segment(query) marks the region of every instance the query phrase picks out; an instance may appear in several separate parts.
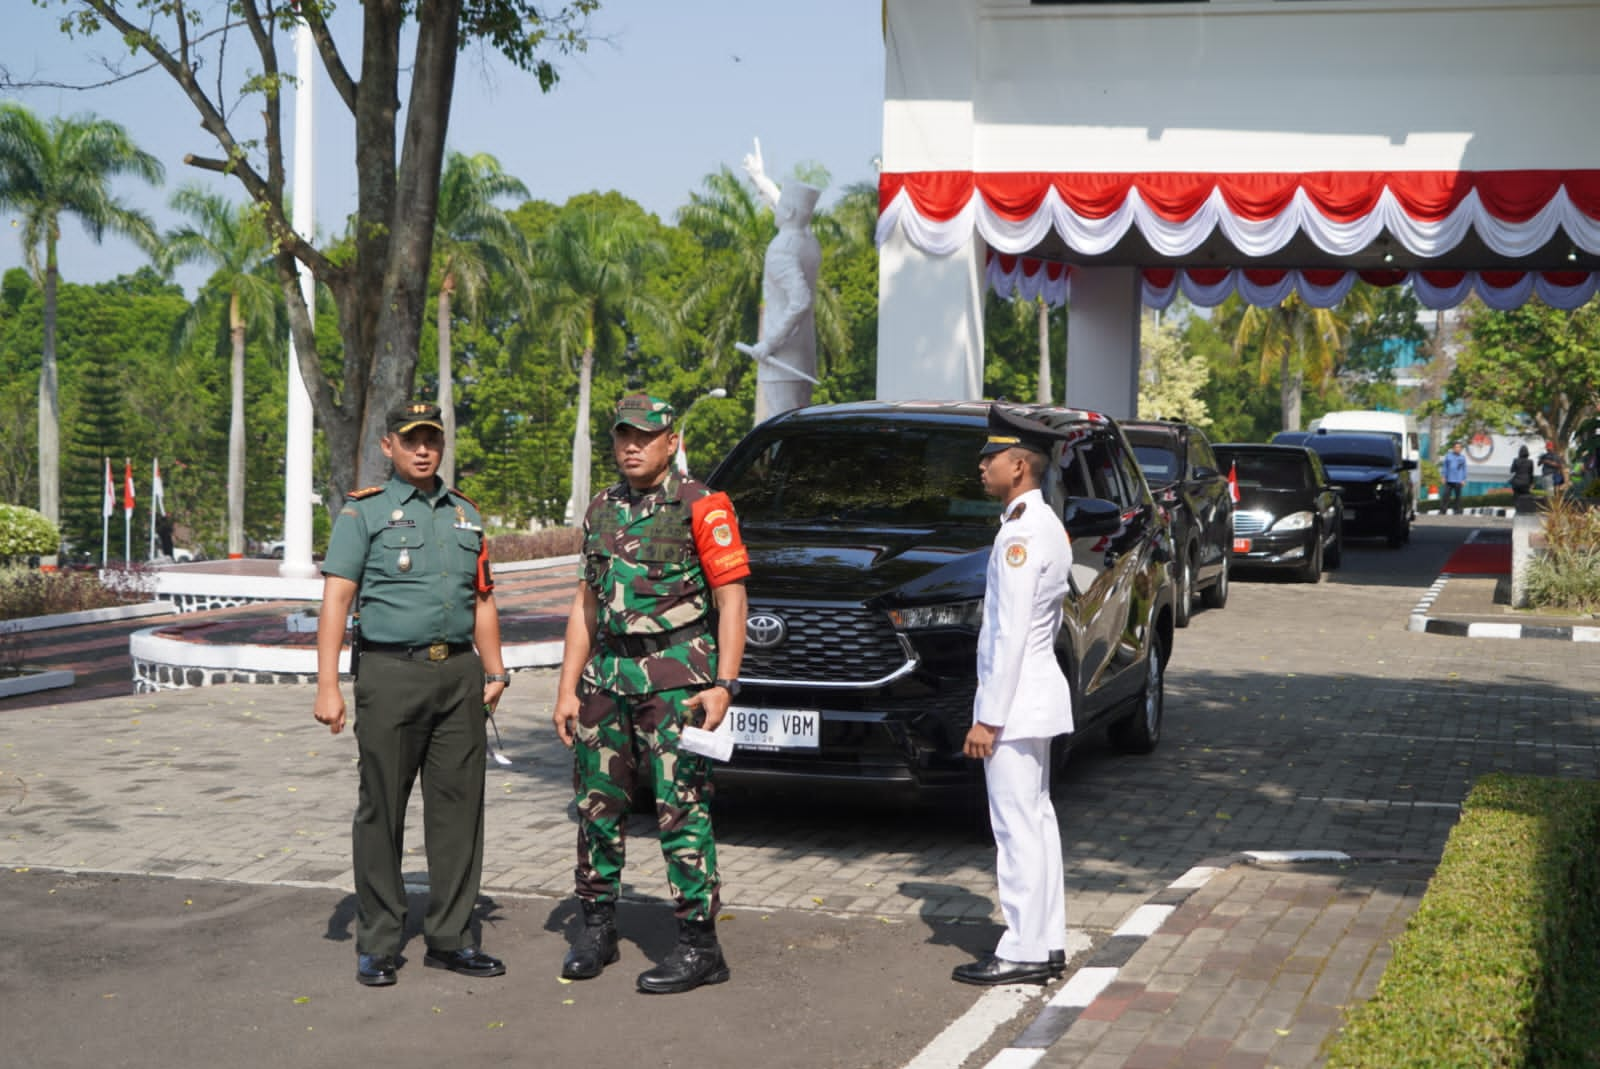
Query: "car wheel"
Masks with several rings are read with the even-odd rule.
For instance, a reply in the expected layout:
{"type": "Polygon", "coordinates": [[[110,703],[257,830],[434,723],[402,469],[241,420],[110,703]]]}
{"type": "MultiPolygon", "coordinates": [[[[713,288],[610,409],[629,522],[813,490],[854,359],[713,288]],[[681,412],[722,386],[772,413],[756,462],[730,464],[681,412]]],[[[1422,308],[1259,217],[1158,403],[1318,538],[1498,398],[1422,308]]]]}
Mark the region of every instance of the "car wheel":
{"type": "Polygon", "coordinates": [[[1122,752],[1140,754],[1149,753],[1155,749],[1160,739],[1164,709],[1164,670],[1165,658],[1163,642],[1159,634],[1152,633],[1147,659],[1145,679],[1138,706],[1131,714],[1112,727],[1109,734],[1112,744],[1122,752]]]}
{"type": "Polygon", "coordinates": [[[1191,617],[1194,591],[1193,584],[1197,561],[1196,551],[1191,547],[1186,554],[1175,578],[1174,608],[1174,625],[1181,628],[1188,626],[1191,617]]]}
{"type": "Polygon", "coordinates": [[[1334,536],[1325,554],[1325,567],[1329,570],[1338,570],[1342,565],[1342,524],[1338,524],[1335,529],[1334,536]]]}
{"type": "Polygon", "coordinates": [[[1299,575],[1300,581],[1308,583],[1318,583],[1322,580],[1324,568],[1323,540],[1320,528],[1313,530],[1313,537],[1311,541],[1311,554],[1307,559],[1299,575]]]}
{"type": "Polygon", "coordinates": [[[1392,548],[1398,548],[1409,541],[1409,525],[1402,517],[1397,519],[1396,525],[1391,530],[1387,539],[1388,546],[1392,548]]]}
{"type": "Polygon", "coordinates": [[[1223,609],[1228,601],[1230,579],[1231,561],[1231,556],[1224,555],[1222,562],[1222,567],[1214,584],[1201,590],[1201,600],[1203,605],[1209,609],[1223,609]]]}

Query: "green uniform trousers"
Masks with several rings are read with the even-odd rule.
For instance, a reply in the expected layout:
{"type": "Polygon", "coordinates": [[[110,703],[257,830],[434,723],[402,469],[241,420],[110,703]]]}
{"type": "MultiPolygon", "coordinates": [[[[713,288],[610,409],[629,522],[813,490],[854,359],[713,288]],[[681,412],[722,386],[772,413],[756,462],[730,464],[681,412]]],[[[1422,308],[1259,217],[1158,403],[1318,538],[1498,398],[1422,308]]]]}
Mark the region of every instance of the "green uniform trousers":
{"type": "Polygon", "coordinates": [[[358,904],[357,953],[398,954],[404,931],[407,901],[402,872],[405,815],[412,786],[420,771],[422,778],[425,844],[430,890],[423,933],[428,948],[448,951],[476,945],[469,926],[480,885],[484,837],[486,722],[483,706],[483,666],[476,652],[459,654],[442,661],[413,660],[377,652],[365,653],[355,690],[360,795],[353,825],[353,865],[358,904]]]}
{"type": "Polygon", "coordinates": [[[705,758],[677,748],[685,718],[684,702],[703,687],[682,688],[634,696],[624,696],[580,686],[580,709],[574,749],[574,781],[578,818],[576,896],[587,901],[614,902],[620,893],[625,854],[626,823],[640,760],[648,761],[653,779],[660,844],[679,919],[702,921],[714,919],[720,907],[720,884],[709,804],[711,795],[710,762],[705,758]]]}

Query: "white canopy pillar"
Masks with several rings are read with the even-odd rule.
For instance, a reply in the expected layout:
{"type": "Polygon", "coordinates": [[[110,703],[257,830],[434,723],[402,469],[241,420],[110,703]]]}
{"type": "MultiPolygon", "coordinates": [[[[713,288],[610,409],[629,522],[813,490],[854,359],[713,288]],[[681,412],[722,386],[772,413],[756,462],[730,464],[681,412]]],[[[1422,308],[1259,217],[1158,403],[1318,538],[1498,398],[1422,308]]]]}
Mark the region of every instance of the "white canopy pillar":
{"type": "Polygon", "coordinates": [[[933,256],[911,245],[897,228],[880,249],[880,300],[876,397],[885,400],[965,400],[983,397],[983,310],[985,247],[975,233],[961,249],[947,256],[933,256]]]}
{"type": "Polygon", "coordinates": [[[1065,401],[1069,406],[1097,411],[1118,419],[1137,417],[1140,352],[1141,271],[1134,267],[1076,267],[1072,273],[1067,330],[1065,401]]]}
{"type": "MultiPolygon", "coordinates": [[[[967,400],[982,397],[985,243],[974,228],[958,243],[931,252],[912,244],[898,226],[880,238],[879,322],[876,395],[881,399],[967,400]]],[[[888,173],[923,170],[970,172],[974,165],[975,103],[979,76],[979,7],[973,0],[886,0],[883,10],[886,63],[882,169],[888,173]]]]}

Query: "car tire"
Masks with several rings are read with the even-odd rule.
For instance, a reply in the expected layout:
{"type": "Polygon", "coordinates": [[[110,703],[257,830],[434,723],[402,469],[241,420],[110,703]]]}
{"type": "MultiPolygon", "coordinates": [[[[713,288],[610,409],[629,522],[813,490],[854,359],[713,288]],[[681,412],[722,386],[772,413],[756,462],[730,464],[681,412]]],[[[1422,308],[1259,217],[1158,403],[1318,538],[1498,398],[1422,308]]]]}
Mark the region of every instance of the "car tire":
{"type": "Polygon", "coordinates": [[[1174,586],[1174,623],[1176,627],[1183,628],[1188,626],[1193,612],[1194,580],[1197,563],[1197,551],[1191,546],[1186,552],[1181,565],[1177,570],[1174,586]]]}
{"type": "Polygon", "coordinates": [[[1214,584],[1201,590],[1201,602],[1208,609],[1221,609],[1226,606],[1229,594],[1231,562],[1231,555],[1224,555],[1222,565],[1214,584]]]}
{"type": "Polygon", "coordinates": [[[1300,581],[1307,583],[1320,583],[1323,577],[1324,565],[1323,539],[1319,528],[1314,530],[1313,537],[1311,541],[1311,556],[1308,557],[1299,574],[1300,581]]]}
{"type": "Polygon", "coordinates": [[[1409,541],[1409,524],[1401,517],[1396,526],[1392,528],[1387,538],[1387,543],[1390,548],[1399,548],[1409,541]]]}
{"type": "Polygon", "coordinates": [[[1147,659],[1144,684],[1140,692],[1138,704],[1131,714],[1112,726],[1108,735],[1114,747],[1125,753],[1144,754],[1152,752],[1160,741],[1164,711],[1164,681],[1165,655],[1163,640],[1158,633],[1152,632],[1147,659]]]}
{"type": "Polygon", "coordinates": [[[1325,555],[1325,569],[1330,570],[1338,570],[1342,565],[1342,523],[1335,527],[1334,536],[1325,555]]]}

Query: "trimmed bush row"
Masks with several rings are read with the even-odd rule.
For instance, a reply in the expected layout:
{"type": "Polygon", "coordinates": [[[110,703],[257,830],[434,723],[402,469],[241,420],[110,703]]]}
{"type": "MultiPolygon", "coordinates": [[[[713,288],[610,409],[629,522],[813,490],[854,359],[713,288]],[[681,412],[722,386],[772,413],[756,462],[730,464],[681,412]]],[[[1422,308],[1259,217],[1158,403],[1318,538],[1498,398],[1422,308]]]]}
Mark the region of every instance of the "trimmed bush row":
{"type": "Polygon", "coordinates": [[[1326,1069],[1400,1069],[1404,1067],[1600,1067],[1600,783],[1493,774],[1475,784],[1421,903],[1399,940],[1373,999],[1354,1010],[1329,1051],[1326,1069]]]}

